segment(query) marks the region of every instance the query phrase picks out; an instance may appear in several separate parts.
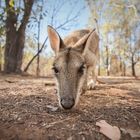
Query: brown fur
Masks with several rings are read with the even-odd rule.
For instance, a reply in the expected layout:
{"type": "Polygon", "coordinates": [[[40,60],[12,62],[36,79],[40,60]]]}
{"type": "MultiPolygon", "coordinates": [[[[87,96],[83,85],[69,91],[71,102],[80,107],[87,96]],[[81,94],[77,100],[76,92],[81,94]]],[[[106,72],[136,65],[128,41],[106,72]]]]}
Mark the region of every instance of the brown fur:
{"type": "Polygon", "coordinates": [[[72,33],[64,39],[64,41],[60,38],[59,34],[51,27],[49,25],[48,29],[48,33],[50,41],[51,46],[55,53],[56,54],[53,67],[54,65],[55,76],[57,81],[58,87],[58,97],[60,105],[65,109],[70,109],[77,104],[80,95],[82,91],[85,91],[87,87],[90,88],[95,86],[96,76],[95,72],[96,66],[98,59],[99,47],[98,49],[99,42],[99,38],[95,31],[96,30],[82,30],[76,31],[72,33]],[[88,83],[87,82],[90,78],[94,79],[88,83]]]}

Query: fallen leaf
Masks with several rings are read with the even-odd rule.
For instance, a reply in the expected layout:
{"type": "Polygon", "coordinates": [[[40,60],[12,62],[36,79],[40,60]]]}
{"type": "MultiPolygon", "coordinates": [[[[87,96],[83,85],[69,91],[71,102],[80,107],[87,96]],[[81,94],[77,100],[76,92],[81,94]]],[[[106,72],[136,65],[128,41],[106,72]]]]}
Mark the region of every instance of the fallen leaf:
{"type": "Polygon", "coordinates": [[[55,107],[51,105],[47,105],[47,107],[50,111],[54,112],[58,110],[58,107],[55,107]]]}
{"type": "Polygon", "coordinates": [[[114,126],[112,126],[105,121],[106,120],[102,120],[98,122],[96,122],[96,126],[99,126],[100,127],[100,131],[99,129],[100,133],[101,133],[105,135],[107,137],[112,140],[120,140],[121,134],[121,133],[118,127],[114,126]]]}

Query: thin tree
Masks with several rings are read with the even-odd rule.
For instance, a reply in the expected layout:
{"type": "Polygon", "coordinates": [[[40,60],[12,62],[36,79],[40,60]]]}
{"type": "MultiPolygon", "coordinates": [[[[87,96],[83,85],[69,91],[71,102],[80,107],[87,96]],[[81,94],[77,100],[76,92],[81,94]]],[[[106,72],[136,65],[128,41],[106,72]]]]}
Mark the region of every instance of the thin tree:
{"type": "MultiPolygon", "coordinates": [[[[37,39],[36,37],[37,41],[37,52],[39,52],[40,48],[40,36],[41,22],[43,19],[43,14],[46,14],[44,13],[43,12],[43,0],[39,2],[41,2],[41,5],[38,4],[37,7],[36,11],[39,12],[39,16],[38,13],[34,12],[34,9],[33,12],[33,17],[32,17],[36,23],[37,25],[37,39]]],[[[36,72],[36,76],[39,76],[40,74],[40,54],[38,54],[37,57],[37,61],[36,72]]]]}
{"type": "Polygon", "coordinates": [[[129,54],[128,54],[130,58],[131,66],[132,76],[136,77],[136,67],[135,69],[136,64],[140,61],[140,40],[138,40],[136,44],[135,43],[133,47],[131,44],[131,47],[129,49],[129,54]]]}

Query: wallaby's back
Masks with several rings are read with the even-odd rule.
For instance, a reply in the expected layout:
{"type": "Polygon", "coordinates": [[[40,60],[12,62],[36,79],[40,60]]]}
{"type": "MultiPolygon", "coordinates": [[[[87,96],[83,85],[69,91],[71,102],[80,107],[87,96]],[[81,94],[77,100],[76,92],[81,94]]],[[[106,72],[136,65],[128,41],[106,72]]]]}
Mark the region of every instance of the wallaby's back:
{"type": "Polygon", "coordinates": [[[78,30],[73,32],[66,37],[64,39],[64,44],[67,46],[72,46],[85,35],[91,32],[92,31],[88,29],[84,29],[82,30],[78,30]]]}
{"type": "Polygon", "coordinates": [[[87,65],[95,65],[95,60],[98,60],[99,54],[99,37],[94,28],[92,31],[91,29],[84,29],[82,30],[78,30],[73,32],[66,37],[64,39],[64,44],[68,47],[74,47],[77,42],[83,37],[86,35],[90,34],[93,30],[94,33],[94,36],[93,34],[91,41],[92,43],[93,44],[86,49],[86,53],[85,57],[86,59],[87,65]]]}

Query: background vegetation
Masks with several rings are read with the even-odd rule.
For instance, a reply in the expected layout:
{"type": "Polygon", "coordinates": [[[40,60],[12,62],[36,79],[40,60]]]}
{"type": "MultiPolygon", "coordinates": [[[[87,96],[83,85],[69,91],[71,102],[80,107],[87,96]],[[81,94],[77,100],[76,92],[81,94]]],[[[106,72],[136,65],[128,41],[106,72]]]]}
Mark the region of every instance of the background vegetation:
{"type": "Polygon", "coordinates": [[[68,33],[74,30],[84,28],[96,28],[98,33],[100,37],[100,54],[99,75],[108,75],[127,76],[125,75],[139,76],[140,74],[140,16],[140,0],[84,0],[69,0],[71,1],[63,0],[0,0],[0,71],[7,73],[16,73],[20,74],[24,73],[28,73],[39,76],[45,76],[51,74],[51,65],[53,58],[53,54],[51,50],[48,42],[47,31],[47,25],[52,25],[60,33],[62,37],[66,36],[68,33]]]}

